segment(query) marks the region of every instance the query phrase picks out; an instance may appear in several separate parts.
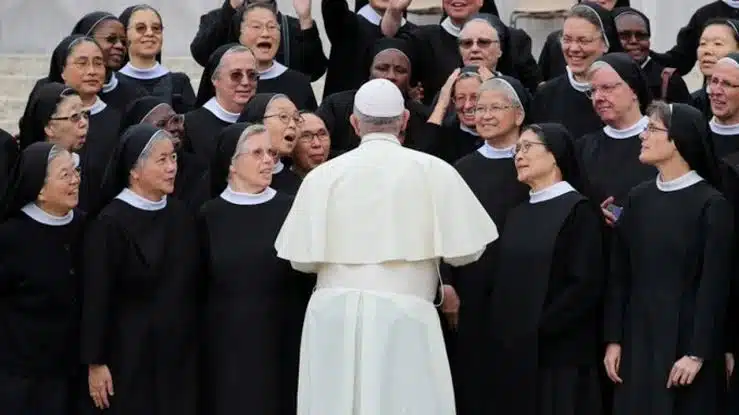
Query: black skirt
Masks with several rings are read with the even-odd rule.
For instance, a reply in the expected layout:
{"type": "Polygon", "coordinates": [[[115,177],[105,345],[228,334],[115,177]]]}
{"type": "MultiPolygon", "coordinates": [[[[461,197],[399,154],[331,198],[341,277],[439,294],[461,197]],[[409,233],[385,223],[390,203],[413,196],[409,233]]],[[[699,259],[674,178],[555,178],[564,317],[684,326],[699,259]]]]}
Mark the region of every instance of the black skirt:
{"type": "Polygon", "coordinates": [[[598,368],[594,366],[570,366],[551,368],[540,368],[538,372],[537,393],[537,415],[599,415],[603,413],[602,409],[600,379],[598,368]]]}
{"type": "Polygon", "coordinates": [[[50,415],[72,415],[73,393],[76,389],[76,383],[73,377],[24,377],[7,373],[0,371],[0,413],[18,415],[35,415],[39,414],[50,415]]]}

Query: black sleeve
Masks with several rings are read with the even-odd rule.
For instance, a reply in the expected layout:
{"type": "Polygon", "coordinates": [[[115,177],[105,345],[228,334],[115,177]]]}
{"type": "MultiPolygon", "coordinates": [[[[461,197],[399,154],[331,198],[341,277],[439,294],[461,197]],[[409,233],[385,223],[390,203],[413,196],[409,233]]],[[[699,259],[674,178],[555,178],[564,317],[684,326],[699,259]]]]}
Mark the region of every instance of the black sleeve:
{"type": "Polygon", "coordinates": [[[734,270],[733,262],[734,242],[733,236],[734,220],[730,204],[723,198],[716,198],[710,201],[703,214],[701,238],[703,236],[703,258],[695,300],[695,307],[693,319],[693,331],[688,355],[706,358],[712,356],[715,350],[723,349],[724,345],[719,346],[714,342],[724,338],[715,335],[723,331],[729,291],[734,270]]]}
{"type": "Polygon", "coordinates": [[[536,91],[541,79],[541,73],[536,61],[532,54],[532,41],[529,35],[524,30],[513,28],[511,31],[511,50],[515,51],[513,58],[513,68],[514,72],[513,76],[520,80],[524,87],[532,93],[536,91]]]}
{"type": "MultiPolygon", "coordinates": [[[[346,0],[322,0],[321,5],[321,11],[323,18],[324,27],[328,38],[331,43],[337,42],[341,39],[347,39],[346,35],[356,39],[357,27],[357,16],[349,10],[346,0]]],[[[360,1],[355,2],[358,6],[360,1]]]]}
{"type": "Polygon", "coordinates": [[[560,75],[562,71],[554,69],[563,61],[561,45],[559,39],[562,31],[554,31],[548,35],[541,50],[538,65],[541,77],[541,81],[547,81],[560,75]]]}
{"type": "MultiPolygon", "coordinates": [[[[183,114],[195,109],[195,104],[196,98],[191,81],[188,75],[184,73],[174,73],[173,75],[176,84],[174,88],[178,95],[175,109],[177,113],[183,114]]],[[[173,100],[173,106],[175,105],[174,98],[173,100]]]]}
{"type": "Polygon", "coordinates": [[[627,238],[629,218],[629,209],[630,201],[627,201],[611,236],[609,259],[609,268],[607,276],[604,303],[604,342],[609,343],[621,343],[623,339],[623,327],[624,315],[628,294],[631,271],[629,248],[627,238]]]}
{"type": "Polygon", "coordinates": [[[566,261],[565,269],[566,277],[569,282],[568,287],[563,289],[542,311],[539,329],[541,334],[551,335],[570,328],[572,324],[593,313],[601,303],[603,286],[605,281],[605,265],[603,247],[602,221],[597,213],[590,203],[584,201],[575,206],[559,236],[557,242],[558,247],[565,243],[566,248],[554,250],[558,253],[563,251],[562,260],[566,261]]]}
{"type": "Polygon", "coordinates": [[[84,252],[94,252],[94,255],[86,255],[82,263],[83,279],[83,300],[81,322],[81,364],[107,364],[108,330],[114,308],[113,292],[117,273],[122,264],[121,257],[124,251],[119,232],[106,216],[99,216],[90,226],[85,235],[84,240],[84,252]]]}
{"type": "Polygon", "coordinates": [[[206,65],[211,54],[220,46],[229,43],[230,39],[231,22],[236,11],[230,5],[229,0],[225,0],[223,6],[219,9],[213,10],[201,16],[198,30],[190,45],[190,50],[195,61],[202,66],[206,65]]]}
{"type": "Polygon", "coordinates": [[[17,237],[6,222],[0,229],[0,298],[7,297],[12,292],[13,288],[17,283],[17,275],[12,268],[12,260],[17,257],[15,250],[16,244],[13,240],[17,237]]]}
{"type": "Polygon", "coordinates": [[[301,30],[298,19],[291,18],[293,23],[287,23],[292,26],[290,36],[290,64],[291,68],[307,75],[311,81],[315,81],[322,77],[326,70],[328,61],[323,51],[322,44],[315,20],[312,27],[306,30],[301,30]]]}
{"type": "Polygon", "coordinates": [[[687,25],[680,29],[677,36],[676,45],[670,50],[664,53],[651,53],[652,58],[663,66],[675,68],[680,74],[685,75],[689,73],[695,65],[697,49],[702,29],[697,13],[693,14],[687,25]]]}
{"type": "Polygon", "coordinates": [[[684,103],[690,105],[692,100],[687,86],[681,75],[678,72],[674,72],[668,81],[666,96],[666,101],[673,103],[684,103]]]}

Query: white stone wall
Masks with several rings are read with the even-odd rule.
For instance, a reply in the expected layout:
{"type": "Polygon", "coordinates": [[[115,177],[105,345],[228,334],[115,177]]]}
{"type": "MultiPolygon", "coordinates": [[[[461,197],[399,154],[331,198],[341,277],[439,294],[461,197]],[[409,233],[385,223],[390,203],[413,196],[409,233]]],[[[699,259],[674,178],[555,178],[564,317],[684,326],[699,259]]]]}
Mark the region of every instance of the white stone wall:
{"type": "MultiPolygon", "coordinates": [[[[135,2],[130,0],[0,0],[0,53],[6,54],[27,53],[37,54],[50,52],[59,39],[70,32],[73,25],[85,12],[96,10],[106,10],[118,14],[127,6],[135,2]]],[[[165,32],[164,53],[169,56],[189,56],[189,43],[197,29],[199,16],[207,10],[220,6],[222,0],[149,0],[149,4],[160,10],[164,18],[165,32]]],[[[672,46],[679,28],[686,23],[693,12],[702,5],[709,3],[709,0],[631,0],[632,5],[646,13],[652,21],[653,33],[653,44],[656,50],[661,51],[672,46]]],[[[529,32],[534,40],[535,51],[538,51],[545,36],[552,30],[559,26],[562,22],[541,22],[520,20],[521,26],[529,32]]],[[[519,0],[496,0],[501,15],[506,22],[519,0]]],[[[291,0],[278,0],[281,10],[293,15],[291,0]]],[[[320,1],[314,0],[313,9],[316,20],[320,23],[320,1]]],[[[325,45],[327,51],[329,46],[326,40],[325,45]]]]}

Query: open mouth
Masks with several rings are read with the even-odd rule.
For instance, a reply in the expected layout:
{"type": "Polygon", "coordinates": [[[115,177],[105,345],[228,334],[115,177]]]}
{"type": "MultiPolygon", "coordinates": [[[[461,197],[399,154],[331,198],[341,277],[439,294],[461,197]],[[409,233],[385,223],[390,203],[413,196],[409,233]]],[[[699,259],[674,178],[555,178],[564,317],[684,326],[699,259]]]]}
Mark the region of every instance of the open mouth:
{"type": "Polygon", "coordinates": [[[272,48],[272,43],[267,41],[261,41],[256,44],[256,48],[260,51],[265,52],[269,52],[272,48]]]}
{"type": "Polygon", "coordinates": [[[291,133],[289,133],[284,136],[284,140],[291,143],[295,142],[296,138],[295,134],[291,133]]]}

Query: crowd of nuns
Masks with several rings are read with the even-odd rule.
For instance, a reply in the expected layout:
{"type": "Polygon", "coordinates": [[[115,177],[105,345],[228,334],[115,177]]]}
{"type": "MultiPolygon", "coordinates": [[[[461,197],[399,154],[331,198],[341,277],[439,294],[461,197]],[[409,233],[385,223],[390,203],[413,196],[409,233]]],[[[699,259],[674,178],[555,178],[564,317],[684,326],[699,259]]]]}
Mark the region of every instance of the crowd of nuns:
{"type": "Polygon", "coordinates": [[[370,0],[351,11],[345,0],[322,0],[321,12],[332,50],[326,59],[308,0],[294,0],[293,18],[272,3],[228,0],[203,16],[190,50],[204,69],[197,93],[187,75],[166,69],[161,54],[166,22],[152,6],[136,4],[117,16],[102,11],[85,14],[53,51],[48,76],[34,85],[16,137],[2,132],[0,145],[0,413],[12,415],[45,414],[178,415],[295,414],[302,319],[316,279],[276,257],[273,243],[304,176],[324,162],[356,147],[361,142],[349,120],[357,87],[370,78],[388,78],[405,94],[410,119],[400,138],[406,147],[434,155],[454,165],[497,224],[501,235],[476,263],[458,268],[442,266],[445,300],[439,310],[460,415],[706,415],[739,413],[739,376],[734,371],[734,353],[739,351],[739,286],[734,260],[739,244],[739,108],[739,19],[739,0],[714,1],[697,10],[666,54],[650,50],[650,19],[621,0],[585,2],[572,6],[561,30],[550,34],[537,63],[526,31],[504,25],[491,0],[443,0],[444,15],[439,24],[418,26],[403,17],[410,0],[370,0]],[[697,62],[706,82],[692,95],[681,78],[697,62]],[[319,107],[310,83],[326,73],[325,93],[319,107]]]}

